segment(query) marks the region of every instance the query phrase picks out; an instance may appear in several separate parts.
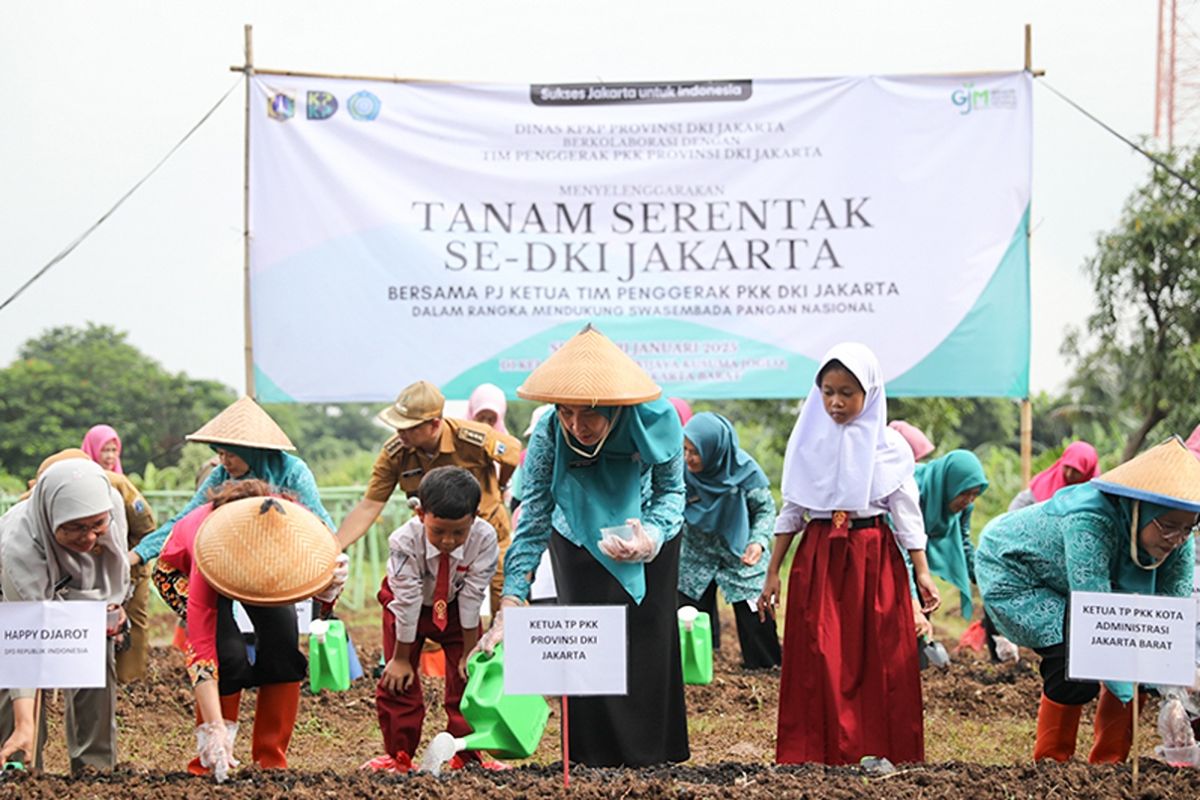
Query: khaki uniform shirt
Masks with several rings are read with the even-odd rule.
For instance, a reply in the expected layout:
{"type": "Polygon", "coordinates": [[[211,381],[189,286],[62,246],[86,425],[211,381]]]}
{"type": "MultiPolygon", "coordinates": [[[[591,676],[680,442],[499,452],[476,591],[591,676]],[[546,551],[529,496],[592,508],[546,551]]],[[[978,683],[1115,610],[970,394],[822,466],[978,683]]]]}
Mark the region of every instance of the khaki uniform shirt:
{"type": "Polygon", "coordinates": [[[125,503],[128,526],[128,543],[131,550],[145,535],[156,530],[157,526],[152,508],[129,479],[122,474],[106,471],[107,476],[112,486],[118,491],[125,503]]]}
{"type": "Polygon", "coordinates": [[[432,455],[403,445],[398,435],[386,442],[375,462],[365,498],[377,502],[387,502],[398,484],[408,497],[416,496],[421,479],[432,468],[444,466],[457,466],[467,469],[478,480],[482,491],[478,515],[496,530],[499,544],[504,545],[508,542],[511,532],[510,517],[502,499],[502,487],[506,486],[519,461],[520,443],[513,437],[500,433],[484,423],[443,417],[438,449],[432,455]]]}

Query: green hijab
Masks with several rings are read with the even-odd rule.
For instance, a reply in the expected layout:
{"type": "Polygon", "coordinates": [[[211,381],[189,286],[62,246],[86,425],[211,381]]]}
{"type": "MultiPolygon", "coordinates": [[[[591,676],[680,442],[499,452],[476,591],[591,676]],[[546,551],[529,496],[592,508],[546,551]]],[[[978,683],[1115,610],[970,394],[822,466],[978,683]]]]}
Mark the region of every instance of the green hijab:
{"type": "Polygon", "coordinates": [[[963,492],[977,488],[984,492],[989,485],[981,463],[972,451],[958,449],[925,464],[917,465],[914,475],[919,488],[921,508],[928,540],[926,547],[932,572],[955,586],[960,591],[962,615],[969,619],[973,612],[969,567],[963,541],[963,532],[968,530],[973,508],[973,502],[960,512],[951,512],[949,506],[952,500],[963,492]]]}
{"type": "Polygon", "coordinates": [[[642,466],[666,463],[682,452],[683,433],[678,414],[668,400],[660,399],[632,406],[595,408],[612,422],[608,437],[593,451],[576,441],[560,426],[557,414],[547,414],[547,423],[555,451],[550,493],[568,521],[569,531],[560,532],[570,541],[584,548],[618,581],[639,605],[645,594],[645,576],[643,563],[615,561],[599,550],[600,528],[623,525],[629,518],[642,518],[642,466]]]}
{"type": "MultiPolygon", "coordinates": [[[[1155,594],[1157,568],[1147,569],[1134,563],[1130,557],[1129,546],[1135,506],[1138,506],[1138,530],[1173,509],[1167,506],[1147,501],[1142,501],[1103,492],[1090,482],[1063,488],[1044,503],[1045,513],[1055,516],[1066,516],[1080,512],[1088,512],[1108,517],[1114,520],[1118,530],[1117,550],[1120,555],[1113,581],[1114,587],[1126,593],[1155,594]]],[[[1142,565],[1153,564],[1153,558],[1138,545],[1137,558],[1142,565]]],[[[1168,560],[1177,557],[1182,547],[1167,556],[1168,560]]]]}
{"type": "Polygon", "coordinates": [[[295,457],[276,449],[260,448],[229,444],[209,445],[214,451],[225,450],[239,457],[249,466],[249,472],[241,478],[258,478],[276,487],[286,488],[283,483],[289,467],[289,460],[295,457]]]}

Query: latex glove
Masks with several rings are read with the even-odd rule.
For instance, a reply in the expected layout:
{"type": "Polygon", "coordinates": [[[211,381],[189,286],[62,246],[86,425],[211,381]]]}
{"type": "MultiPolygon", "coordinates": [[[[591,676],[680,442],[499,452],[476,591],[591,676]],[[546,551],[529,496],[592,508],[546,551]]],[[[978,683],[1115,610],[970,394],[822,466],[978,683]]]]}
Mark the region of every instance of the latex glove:
{"type": "Polygon", "coordinates": [[[468,658],[475,653],[481,651],[490,656],[494,653],[495,647],[502,642],[504,629],[504,612],[505,608],[524,605],[518,600],[510,596],[502,596],[499,608],[493,618],[490,628],[483,635],[467,655],[468,658]]]}
{"type": "Polygon", "coordinates": [[[1164,746],[1174,748],[1192,747],[1197,743],[1189,718],[1183,705],[1178,699],[1169,699],[1164,702],[1160,710],[1158,721],[1158,729],[1164,746]]]}
{"type": "Polygon", "coordinates": [[[313,599],[331,606],[341,593],[349,576],[349,556],[344,553],[340,553],[335,561],[335,565],[330,583],[313,599]]]}
{"type": "Polygon", "coordinates": [[[753,566],[757,564],[761,558],[764,552],[762,545],[756,543],[752,543],[747,546],[741,558],[741,562],[748,566],[753,566]]]}
{"type": "Polygon", "coordinates": [[[211,770],[217,783],[222,783],[228,778],[229,770],[239,764],[233,756],[233,740],[236,735],[237,723],[227,723],[223,720],[201,724],[196,727],[197,752],[201,765],[211,770]]]}
{"type": "Polygon", "coordinates": [[[1007,662],[1011,661],[1014,665],[1019,663],[1019,647],[1002,635],[997,634],[993,637],[993,641],[997,656],[1002,662],[1007,662]]]}
{"type": "Polygon", "coordinates": [[[632,536],[628,539],[623,539],[617,536],[611,535],[603,537],[597,546],[606,555],[616,561],[645,562],[651,561],[657,553],[657,548],[654,542],[646,532],[639,519],[626,519],[626,523],[632,530],[632,536]]]}
{"type": "Polygon", "coordinates": [[[1127,704],[1131,702],[1133,698],[1133,687],[1132,683],[1124,682],[1106,682],[1102,685],[1123,704],[1127,704]]]}

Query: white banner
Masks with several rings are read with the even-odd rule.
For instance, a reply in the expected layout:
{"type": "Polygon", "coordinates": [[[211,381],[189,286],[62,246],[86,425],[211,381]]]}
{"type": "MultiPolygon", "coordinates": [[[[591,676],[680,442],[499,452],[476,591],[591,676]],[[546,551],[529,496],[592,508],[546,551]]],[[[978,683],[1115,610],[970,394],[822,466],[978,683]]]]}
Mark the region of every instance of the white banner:
{"type": "Polygon", "coordinates": [[[1071,592],[1071,601],[1068,672],[1070,678],[1081,680],[1106,680],[1182,686],[1191,686],[1196,676],[1196,600],[1192,597],[1177,598],[1147,595],[1082,592],[1071,592]]]}
{"type": "Polygon", "coordinates": [[[626,695],[628,677],[626,628],[626,608],[622,606],[569,606],[533,605],[507,608],[504,613],[504,693],[512,695],[530,694],[578,696],[589,695],[626,695]]]}
{"type": "Polygon", "coordinates": [[[42,602],[0,602],[0,689],[17,688],[97,688],[105,686],[107,642],[106,630],[106,603],[99,601],[46,601],[42,602]]]}
{"type": "Polygon", "coordinates": [[[532,368],[589,320],[620,344],[671,394],[692,398],[803,396],[819,356],[839,340],[863,340],[879,354],[892,394],[1025,396],[1028,390],[1029,302],[1027,234],[1031,168],[1031,80],[1027,72],[956,77],[891,77],[534,86],[384,82],[256,76],[251,119],[251,289],[257,394],[264,401],[380,401],[418,378],[437,382],[449,397],[466,396],[478,382],[494,382],[511,394],[532,368]]]}

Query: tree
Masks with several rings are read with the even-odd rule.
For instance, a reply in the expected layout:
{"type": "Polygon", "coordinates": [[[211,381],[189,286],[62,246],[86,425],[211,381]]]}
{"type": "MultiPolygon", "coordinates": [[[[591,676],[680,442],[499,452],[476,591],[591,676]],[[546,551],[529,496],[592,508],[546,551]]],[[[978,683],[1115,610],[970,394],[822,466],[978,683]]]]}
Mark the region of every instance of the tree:
{"type": "Polygon", "coordinates": [[[122,463],[127,471],[141,471],[150,460],[160,465],[176,463],[185,437],[233,400],[234,392],[218,382],[192,379],[181,373],[173,374],[126,342],[126,335],[110,327],[89,324],[84,328],[69,327],[54,328],[25,343],[12,365],[0,370],[0,464],[6,472],[21,478],[31,477],[44,457],[65,448],[79,446],[86,431],[94,424],[105,423],[114,426],[122,438],[122,463]]]}
{"type": "MultiPolygon", "coordinates": [[[[1071,388],[1082,404],[1107,407],[1117,415],[1126,415],[1134,421],[1123,450],[1123,461],[1139,452],[1157,429],[1187,433],[1200,415],[1200,399],[1195,390],[1200,364],[1200,196],[1163,169],[1155,167],[1148,182],[1129,197],[1117,227],[1097,239],[1097,252],[1083,267],[1092,282],[1097,310],[1087,320],[1086,335],[1073,330],[1062,350],[1078,362],[1071,388]]],[[[1172,152],[1161,157],[1194,184],[1200,183],[1200,153],[1186,157],[1172,152]]]]}

